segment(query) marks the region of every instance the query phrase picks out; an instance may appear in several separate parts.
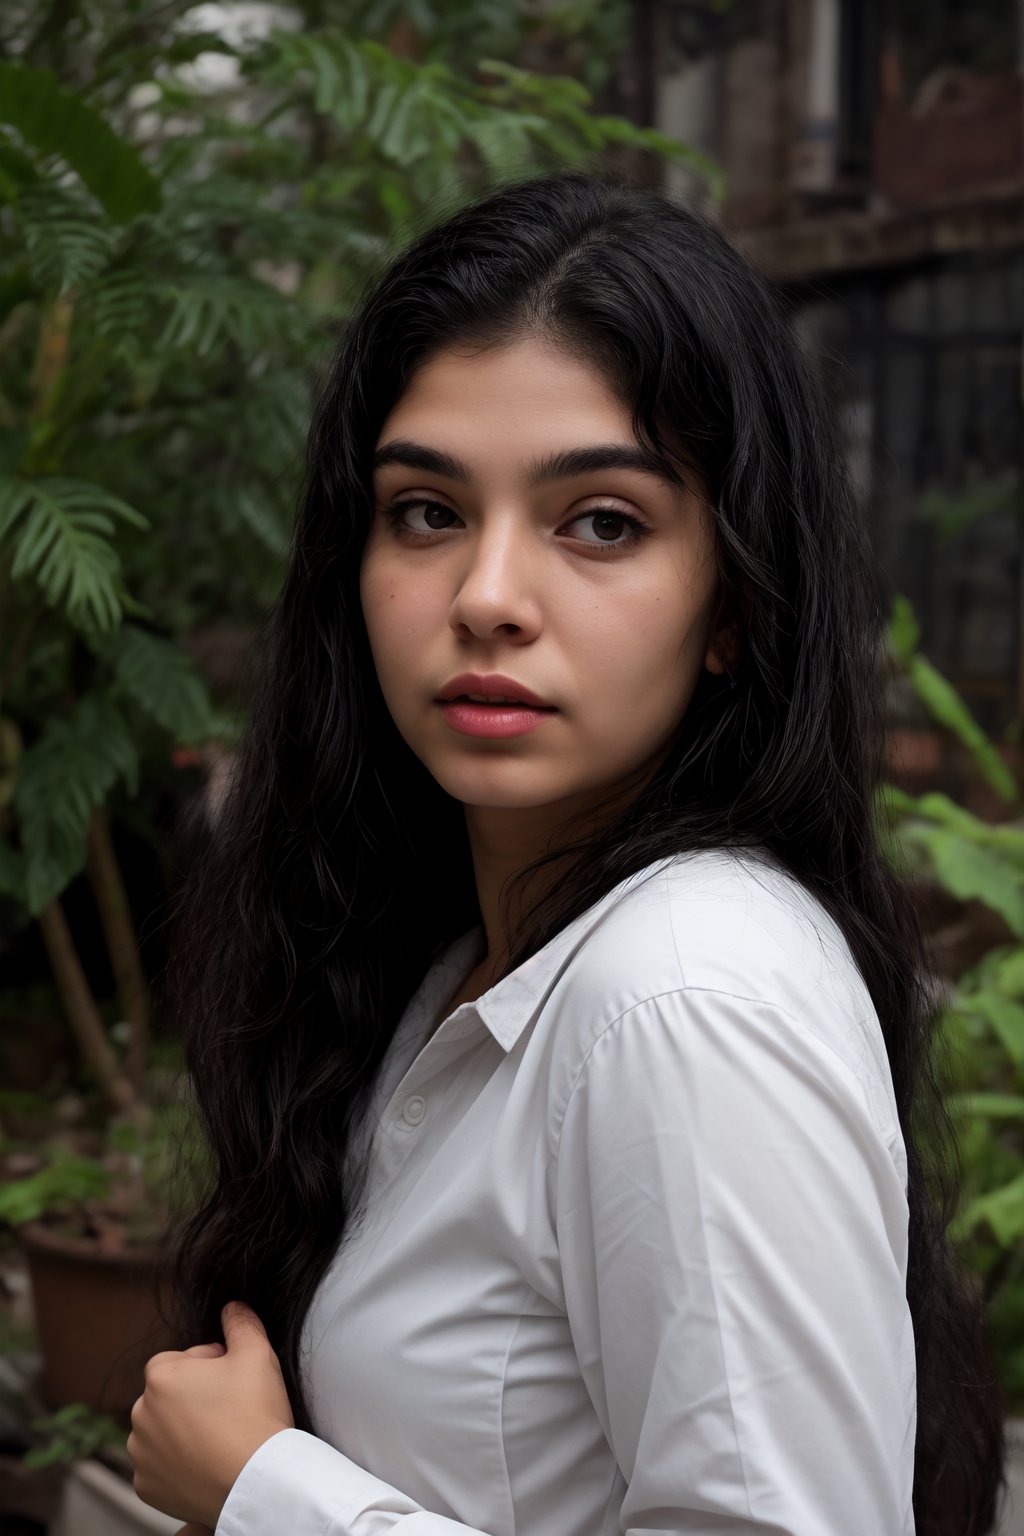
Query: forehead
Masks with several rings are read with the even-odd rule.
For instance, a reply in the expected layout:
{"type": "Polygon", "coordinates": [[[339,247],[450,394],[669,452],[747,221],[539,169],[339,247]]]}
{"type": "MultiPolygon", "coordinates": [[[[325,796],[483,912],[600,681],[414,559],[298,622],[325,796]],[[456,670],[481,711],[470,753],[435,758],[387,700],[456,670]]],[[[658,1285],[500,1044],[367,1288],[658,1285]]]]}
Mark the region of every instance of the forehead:
{"type": "Polygon", "coordinates": [[[431,356],[414,373],[382,426],[379,442],[392,435],[400,422],[404,433],[412,422],[451,425],[451,412],[458,412],[458,428],[491,431],[503,440],[512,430],[568,440],[600,430],[628,440],[632,437],[630,410],[616,395],[602,374],[591,364],[536,338],[526,338],[499,347],[446,349],[431,356]]]}

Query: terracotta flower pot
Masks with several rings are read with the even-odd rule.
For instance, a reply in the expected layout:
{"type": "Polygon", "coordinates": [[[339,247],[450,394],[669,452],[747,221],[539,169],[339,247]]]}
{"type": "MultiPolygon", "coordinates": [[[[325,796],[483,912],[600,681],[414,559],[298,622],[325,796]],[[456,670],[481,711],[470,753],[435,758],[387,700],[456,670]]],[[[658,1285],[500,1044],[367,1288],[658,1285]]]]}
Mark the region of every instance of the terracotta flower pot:
{"type": "MultiPolygon", "coordinates": [[[[34,1222],[20,1227],[18,1237],[27,1258],[33,1297],[36,1329],[43,1363],[42,1396],[54,1409],[79,1401],[129,1426],[131,1405],[144,1389],[144,1364],[153,1353],[176,1346],[160,1319],[154,1298],[159,1271],[155,1252],[147,1248],[130,1248],[121,1253],[105,1252],[88,1239],[65,1236],[34,1222]]],[[[161,1280],[162,1295],[168,1295],[166,1278],[161,1280]]]]}

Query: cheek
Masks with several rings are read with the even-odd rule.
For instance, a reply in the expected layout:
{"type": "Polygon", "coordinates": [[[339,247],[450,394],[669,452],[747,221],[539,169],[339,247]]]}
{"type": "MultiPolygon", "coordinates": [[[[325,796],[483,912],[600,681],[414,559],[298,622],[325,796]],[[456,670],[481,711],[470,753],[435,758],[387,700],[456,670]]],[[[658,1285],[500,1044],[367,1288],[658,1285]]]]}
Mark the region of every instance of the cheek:
{"type": "Polygon", "coordinates": [[[363,564],[360,580],[360,596],[364,618],[372,643],[386,645],[402,618],[406,619],[410,612],[410,600],[414,598],[414,592],[405,590],[400,575],[392,569],[387,561],[381,558],[368,557],[363,564]]]}
{"type": "Polygon", "coordinates": [[[644,584],[634,593],[608,594],[585,613],[579,613],[574,627],[579,642],[581,658],[604,691],[636,700],[672,690],[687,673],[689,656],[695,645],[692,615],[685,613],[678,588],[669,592],[644,584]]]}

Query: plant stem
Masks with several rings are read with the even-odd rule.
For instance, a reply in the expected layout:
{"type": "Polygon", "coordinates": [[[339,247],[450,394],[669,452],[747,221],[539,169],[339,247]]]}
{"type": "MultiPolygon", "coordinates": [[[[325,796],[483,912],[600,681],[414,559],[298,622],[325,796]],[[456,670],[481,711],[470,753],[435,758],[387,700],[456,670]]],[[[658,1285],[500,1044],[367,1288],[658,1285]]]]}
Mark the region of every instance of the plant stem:
{"type": "Polygon", "coordinates": [[[130,1030],[124,1065],[125,1074],[137,1092],[142,1092],[148,1046],[150,1009],[147,985],[140,960],[138,942],[126,893],[107,818],[101,808],[95,808],[89,826],[87,872],[101,919],[123,1017],[130,1030]]]}
{"type": "Polygon", "coordinates": [[[43,313],[36,355],[30,381],[33,398],[30,421],[34,423],[49,422],[53,417],[66,374],[73,306],[71,300],[62,296],[54,299],[47,310],[43,313]]]}
{"type": "Polygon", "coordinates": [[[37,918],[63,1007],[82,1057],[92,1071],[111,1104],[138,1121],[144,1109],[134,1089],[122,1072],[115,1053],[107,1037],[102,1018],[94,1000],[59,899],[44,908],[37,918]]]}

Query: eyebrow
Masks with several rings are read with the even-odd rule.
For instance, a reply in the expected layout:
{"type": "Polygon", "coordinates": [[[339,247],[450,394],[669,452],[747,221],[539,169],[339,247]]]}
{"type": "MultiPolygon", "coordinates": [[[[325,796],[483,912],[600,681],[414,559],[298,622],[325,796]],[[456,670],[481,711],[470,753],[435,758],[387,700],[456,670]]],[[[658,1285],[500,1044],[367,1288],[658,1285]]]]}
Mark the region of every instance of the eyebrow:
{"type": "MultiPolygon", "coordinates": [[[[683,486],[683,481],[668,463],[651,450],[639,444],[609,443],[559,451],[531,462],[527,469],[526,480],[528,487],[535,488],[555,480],[613,469],[638,471],[658,478],[674,486],[683,486]]],[[[431,473],[463,483],[472,482],[472,473],[464,463],[452,455],[405,439],[395,439],[376,450],[373,460],[373,471],[389,465],[398,465],[431,473]]]]}

